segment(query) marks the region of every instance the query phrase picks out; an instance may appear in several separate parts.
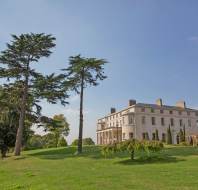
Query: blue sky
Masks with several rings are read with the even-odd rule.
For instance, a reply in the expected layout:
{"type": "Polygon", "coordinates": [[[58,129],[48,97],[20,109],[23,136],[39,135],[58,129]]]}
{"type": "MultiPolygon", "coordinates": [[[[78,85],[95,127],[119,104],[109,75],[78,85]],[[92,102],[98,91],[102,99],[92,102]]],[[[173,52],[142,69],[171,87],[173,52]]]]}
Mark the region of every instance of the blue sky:
{"type": "MultiPolygon", "coordinates": [[[[57,38],[56,43],[57,45],[50,58],[41,60],[35,67],[40,71],[46,73],[57,72],[68,65],[68,56],[79,54],[86,57],[106,58],[110,62],[106,65],[105,70],[108,79],[102,82],[100,86],[96,87],[87,88],[85,92],[85,113],[84,136],[95,138],[96,124],[96,120],[109,112],[110,107],[115,107],[120,109],[126,106],[128,99],[135,99],[139,102],[154,103],[157,98],[161,97],[165,104],[172,105],[178,100],[185,99],[188,107],[198,108],[197,74],[198,68],[198,26],[197,22],[198,14],[198,1],[194,0],[189,1],[185,0],[133,0],[61,0],[57,1],[51,0],[0,0],[0,50],[5,50],[5,43],[10,41],[10,34],[18,34],[32,32],[43,32],[52,34],[57,38]]],[[[50,105],[43,102],[43,113],[50,116],[61,113],[65,114],[70,124],[71,132],[68,138],[69,143],[78,136],[78,110],[79,100],[78,96],[73,95],[70,100],[70,105],[65,107],[58,105],[50,105]]]]}

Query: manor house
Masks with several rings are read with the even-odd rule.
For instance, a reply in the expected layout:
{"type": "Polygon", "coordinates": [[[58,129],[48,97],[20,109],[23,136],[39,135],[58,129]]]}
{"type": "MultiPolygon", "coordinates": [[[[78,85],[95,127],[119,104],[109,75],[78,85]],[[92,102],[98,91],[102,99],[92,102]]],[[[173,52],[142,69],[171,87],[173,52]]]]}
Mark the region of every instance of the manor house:
{"type": "Polygon", "coordinates": [[[156,140],[156,131],[157,129],[159,140],[166,142],[167,137],[167,130],[170,126],[173,144],[179,144],[181,140],[179,134],[181,130],[185,130],[185,135],[186,141],[191,141],[198,138],[198,110],[187,108],[185,102],[181,101],[177,102],[175,106],[171,106],[163,105],[162,99],[158,99],[155,104],[136,103],[136,100],[129,100],[128,105],[125,109],[117,112],[115,108],[111,108],[110,113],[104,117],[98,120],[97,125],[97,144],[101,145],[110,143],[123,141],[128,139],[133,138],[140,140],[146,139],[151,140],[156,140]]]}

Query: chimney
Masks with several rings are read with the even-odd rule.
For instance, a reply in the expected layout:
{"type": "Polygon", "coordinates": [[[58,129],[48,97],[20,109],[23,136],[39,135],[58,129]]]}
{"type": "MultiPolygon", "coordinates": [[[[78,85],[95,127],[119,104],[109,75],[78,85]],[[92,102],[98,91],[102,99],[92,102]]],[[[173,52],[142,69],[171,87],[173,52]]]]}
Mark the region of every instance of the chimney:
{"type": "Polygon", "coordinates": [[[134,100],[130,99],[128,103],[128,106],[132,106],[136,104],[136,100],[134,100]]]}
{"type": "Polygon", "coordinates": [[[162,106],[163,105],[162,100],[161,98],[160,98],[156,100],[156,103],[158,106],[162,106]]]}
{"type": "Polygon", "coordinates": [[[179,101],[176,103],[176,107],[177,107],[185,109],[186,108],[186,104],[185,101],[179,101]]]}
{"type": "Polygon", "coordinates": [[[111,108],[110,112],[111,110],[111,114],[116,112],[116,109],[115,108],[111,108]]]}

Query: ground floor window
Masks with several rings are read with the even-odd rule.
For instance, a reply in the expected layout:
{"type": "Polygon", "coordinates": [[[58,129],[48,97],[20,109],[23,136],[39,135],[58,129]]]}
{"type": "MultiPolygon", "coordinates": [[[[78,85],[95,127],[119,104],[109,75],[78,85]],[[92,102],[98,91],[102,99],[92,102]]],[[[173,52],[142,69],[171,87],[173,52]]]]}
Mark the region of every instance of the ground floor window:
{"type": "Polygon", "coordinates": [[[143,140],[149,140],[149,136],[148,132],[144,132],[146,133],[142,133],[142,136],[143,140]]]}
{"type": "Polygon", "coordinates": [[[152,133],[152,140],[156,140],[156,134],[154,133],[152,133]]]}
{"type": "Polygon", "coordinates": [[[129,138],[132,139],[133,139],[133,133],[131,131],[129,134],[129,138]]]}
{"type": "Polygon", "coordinates": [[[164,133],[162,133],[162,142],[166,142],[166,134],[164,133]]]}
{"type": "Polygon", "coordinates": [[[125,139],[125,133],[121,134],[123,135],[123,139],[125,139]]]}

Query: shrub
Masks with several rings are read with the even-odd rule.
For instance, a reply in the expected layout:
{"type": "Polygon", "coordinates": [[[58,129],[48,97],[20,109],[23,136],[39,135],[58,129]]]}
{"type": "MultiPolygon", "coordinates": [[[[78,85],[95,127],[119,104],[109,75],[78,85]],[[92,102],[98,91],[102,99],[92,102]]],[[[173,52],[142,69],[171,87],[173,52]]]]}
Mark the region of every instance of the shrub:
{"type": "Polygon", "coordinates": [[[43,148],[44,144],[42,137],[43,136],[37,135],[35,135],[31,137],[28,141],[25,148],[23,148],[27,150],[32,149],[38,149],[43,148]]]}
{"type": "Polygon", "coordinates": [[[95,145],[94,141],[90,138],[84,138],[82,141],[83,145],[95,145]]]}
{"type": "Polygon", "coordinates": [[[113,154],[119,150],[118,145],[119,144],[114,143],[112,144],[104,145],[102,148],[101,152],[103,156],[104,155],[106,157],[113,154]]]}
{"type": "Polygon", "coordinates": [[[135,139],[131,139],[129,140],[123,141],[119,143],[117,143],[106,145],[102,147],[102,153],[106,158],[106,156],[114,154],[115,152],[122,151],[122,152],[126,151],[130,152],[129,153],[132,161],[133,159],[134,161],[135,151],[142,151],[147,152],[148,155],[151,152],[156,152],[160,151],[163,147],[163,143],[159,141],[139,141],[135,139]]]}
{"type": "MultiPolygon", "coordinates": [[[[95,145],[94,141],[90,138],[85,138],[82,140],[82,144],[85,145],[95,145]]],[[[73,146],[77,146],[78,144],[78,139],[75,139],[72,143],[71,145],[73,146]]]]}
{"type": "Polygon", "coordinates": [[[58,142],[58,147],[66,147],[67,145],[67,143],[64,137],[61,137],[58,142]]]}

